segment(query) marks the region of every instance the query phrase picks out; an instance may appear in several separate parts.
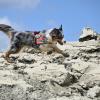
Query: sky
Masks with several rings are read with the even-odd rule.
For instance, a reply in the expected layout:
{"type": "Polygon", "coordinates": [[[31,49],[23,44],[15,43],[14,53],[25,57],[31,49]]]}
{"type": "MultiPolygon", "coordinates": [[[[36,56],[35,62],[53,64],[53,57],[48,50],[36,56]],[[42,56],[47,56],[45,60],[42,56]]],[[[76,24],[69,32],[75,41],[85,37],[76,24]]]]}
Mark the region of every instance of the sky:
{"type": "MultiPolygon", "coordinates": [[[[11,25],[13,27],[17,30],[22,31],[30,30],[31,31],[37,31],[45,29],[54,28],[59,28],[61,24],[63,25],[63,29],[66,42],[67,41],[77,41],[79,38],[81,30],[85,27],[90,27],[92,28],[99,33],[100,31],[100,0],[0,0],[0,23],[11,25]]],[[[0,33],[0,51],[7,49],[9,46],[9,40],[7,36],[1,32],[0,33]]]]}

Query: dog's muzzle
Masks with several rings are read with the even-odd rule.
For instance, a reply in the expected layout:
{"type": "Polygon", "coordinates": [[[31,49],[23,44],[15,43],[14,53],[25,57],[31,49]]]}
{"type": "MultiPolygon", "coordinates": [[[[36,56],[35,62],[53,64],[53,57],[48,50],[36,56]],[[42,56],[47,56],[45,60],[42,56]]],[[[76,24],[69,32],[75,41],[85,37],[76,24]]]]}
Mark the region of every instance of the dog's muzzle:
{"type": "Polygon", "coordinates": [[[55,40],[61,45],[65,44],[64,43],[63,41],[64,35],[61,34],[57,36],[52,36],[53,40],[55,40]]]}
{"type": "Polygon", "coordinates": [[[65,44],[64,43],[63,41],[59,41],[58,39],[58,43],[61,45],[65,44]]]}

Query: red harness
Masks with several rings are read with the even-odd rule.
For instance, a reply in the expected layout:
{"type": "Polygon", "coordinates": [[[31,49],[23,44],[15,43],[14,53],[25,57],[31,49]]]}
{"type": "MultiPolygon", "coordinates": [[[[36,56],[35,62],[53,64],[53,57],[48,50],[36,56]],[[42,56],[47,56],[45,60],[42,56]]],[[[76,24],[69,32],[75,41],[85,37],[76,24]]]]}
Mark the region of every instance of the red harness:
{"type": "Polygon", "coordinates": [[[36,41],[35,39],[35,44],[38,45],[46,43],[47,40],[45,34],[40,32],[34,32],[35,37],[36,41]]]}

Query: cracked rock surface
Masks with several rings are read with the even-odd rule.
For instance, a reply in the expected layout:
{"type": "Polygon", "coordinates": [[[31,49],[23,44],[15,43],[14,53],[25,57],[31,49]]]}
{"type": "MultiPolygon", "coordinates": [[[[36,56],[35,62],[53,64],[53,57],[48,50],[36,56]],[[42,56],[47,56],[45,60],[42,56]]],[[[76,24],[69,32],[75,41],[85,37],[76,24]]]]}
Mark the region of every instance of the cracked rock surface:
{"type": "Polygon", "coordinates": [[[92,40],[88,41],[80,42],[67,42],[64,46],[60,46],[64,51],[70,55],[69,57],[64,57],[60,54],[54,53],[48,55],[45,53],[37,52],[32,49],[33,48],[28,49],[24,49],[24,52],[20,52],[20,53],[15,55],[11,55],[11,58],[15,60],[15,63],[7,63],[3,57],[2,58],[2,53],[0,53],[0,100],[100,100],[100,42],[92,40]]]}

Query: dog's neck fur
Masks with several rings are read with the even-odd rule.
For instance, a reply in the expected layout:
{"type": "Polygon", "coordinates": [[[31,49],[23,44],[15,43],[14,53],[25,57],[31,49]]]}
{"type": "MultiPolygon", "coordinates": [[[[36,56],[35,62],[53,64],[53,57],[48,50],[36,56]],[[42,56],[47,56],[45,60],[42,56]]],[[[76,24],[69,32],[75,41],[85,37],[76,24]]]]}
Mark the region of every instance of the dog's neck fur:
{"type": "Polygon", "coordinates": [[[50,34],[53,29],[49,29],[44,33],[46,34],[47,42],[49,43],[53,43],[54,44],[55,43],[56,45],[57,41],[53,41],[51,36],[50,35],[50,34]]]}

